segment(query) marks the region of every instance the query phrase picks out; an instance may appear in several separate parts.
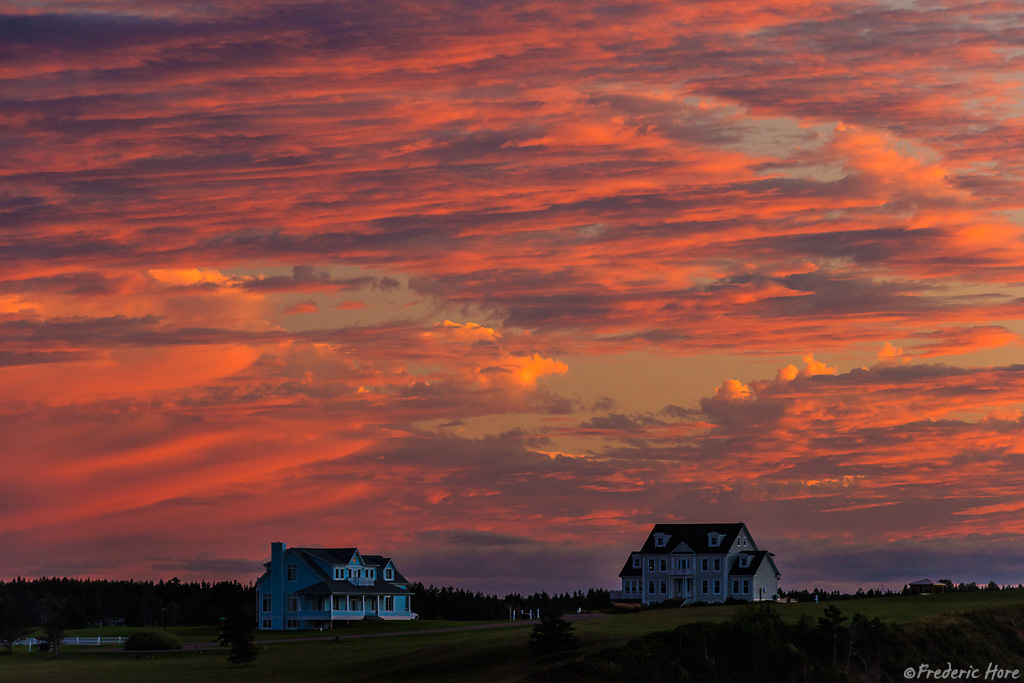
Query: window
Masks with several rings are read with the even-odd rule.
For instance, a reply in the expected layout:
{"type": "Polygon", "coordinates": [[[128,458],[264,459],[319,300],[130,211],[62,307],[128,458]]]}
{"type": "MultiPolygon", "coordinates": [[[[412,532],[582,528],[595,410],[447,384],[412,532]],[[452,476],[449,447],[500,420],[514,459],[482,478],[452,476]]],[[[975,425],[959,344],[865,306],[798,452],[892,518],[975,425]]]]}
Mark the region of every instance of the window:
{"type": "Polygon", "coordinates": [[[269,619],[263,619],[261,623],[261,628],[264,629],[270,629],[271,627],[271,620],[269,619]]]}
{"type": "Polygon", "coordinates": [[[287,567],[287,581],[292,582],[297,581],[297,565],[293,564],[289,564],[287,567]]]}
{"type": "Polygon", "coordinates": [[[713,594],[720,594],[721,592],[721,581],[719,580],[714,580],[713,584],[714,588],[713,592],[715,593],[713,594]]]}
{"type": "Polygon", "coordinates": [[[664,596],[667,592],[667,583],[665,580],[661,580],[663,581],[660,581],[660,593],[664,596]]]}
{"type": "Polygon", "coordinates": [[[737,595],[740,591],[740,584],[739,580],[734,579],[732,582],[732,593],[737,595]]]}
{"type": "Polygon", "coordinates": [[[384,611],[394,611],[394,596],[385,596],[384,600],[385,604],[384,611]]]}
{"type": "Polygon", "coordinates": [[[655,547],[665,547],[667,539],[664,535],[659,535],[655,537],[655,547]]]}
{"type": "Polygon", "coordinates": [[[310,598],[310,609],[317,611],[324,610],[324,600],[323,596],[314,596],[310,598]]]}
{"type": "Polygon", "coordinates": [[[337,580],[341,580],[343,575],[342,573],[343,571],[341,567],[334,567],[334,579],[337,580]]]}
{"type": "Polygon", "coordinates": [[[689,560],[686,558],[678,558],[678,568],[681,570],[685,570],[689,569],[689,560]]]}
{"type": "Polygon", "coordinates": [[[661,559],[660,562],[660,571],[664,572],[665,571],[667,570],[667,559],[661,559]]]}
{"type": "Polygon", "coordinates": [[[703,594],[707,594],[708,592],[708,580],[702,580],[701,583],[701,593],[703,594]]]}
{"type": "Polygon", "coordinates": [[[287,611],[292,612],[298,611],[298,600],[296,594],[288,594],[287,599],[287,611]]]}
{"type": "Polygon", "coordinates": [[[272,608],[272,597],[270,593],[264,593],[262,597],[262,612],[270,612],[272,608]]]}
{"type": "Polygon", "coordinates": [[[708,534],[708,547],[718,547],[720,542],[721,538],[717,533],[712,532],[708,534]]]}
{"type": "Polygon", "coordinates": [[[739,565],[741,568],[745,568],[749,566],[749,556],[745,555],[741,555],[739,559],[739,565]]]}
{"type": "Polygon", "coordinates": [[[652,595],[655,593],[655,582],[653,581],[649,581],[648,584],[648,593],[652,595]]]}
{"type": "Polygon", "coordinates": [[[649,558],[648,561],[648,571],[654,571],[655,569],[655,561],[653,558],[649,558]]]}
{"type": "Polygon", "coordinates": [[[703,572],[707,572],[709,568],[709,563],[708,558],[702,558],[701,561],[701,571],[703,572]]]}
{"type": "Polygon", "coordinates": [[[288,619],[286,622],[286,629],[298,629],[298,620],[292,619],[288,619]]]}
{"type": "Polygon", "coordinates": [[[714,558],[713,561],[713,571],[721,571],[721,558],[714,558]]]}
{"type": "Polygon", "coordinates": [[[385,570],[385,580],[390,581],[394,580],[393,579],[393,570],[392,568],[388,568],[386,569],[385,570]]]}
{"type": "Polygon", "coordinates": [[[749,579],[744,579],[742,583],[742,591],[745,595],[750,593],[750,583],[749,579]]]}
{"type": "Polygon", "coordinates": [[[633,568],[638,569],[640,569],[642,565],[641,566],[642,561],[640,556],[634,556],[633,559],[633,568]]]}

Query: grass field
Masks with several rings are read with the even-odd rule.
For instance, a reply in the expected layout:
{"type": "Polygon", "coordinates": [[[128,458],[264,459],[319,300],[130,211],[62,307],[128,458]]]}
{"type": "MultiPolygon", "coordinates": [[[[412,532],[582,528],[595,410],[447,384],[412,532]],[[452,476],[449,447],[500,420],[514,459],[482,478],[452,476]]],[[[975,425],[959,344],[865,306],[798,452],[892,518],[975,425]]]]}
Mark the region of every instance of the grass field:
{"type": "MultiPolygon", "coordinates": [[[[530,631],[529,625],[507,625],[495,629],[450,632],[441,629],[466,626],[467,622],[424,622],[357,623],[330,633],[310,632],[256,635],[262,643],[260,657],[246,668],[228,664],[225,652],[212,647],[203,653],[174,653],[134,656],[124,652],[98,652],[94,646],[65,647],[60,658],[19,648],[11,655],[0,655],[0,681],[15,683],[23,681],[177,683],[181,681],[247,682],[334,681],[485,681],[492,683],[522,680],[527,674],[547,666],[531,658],[526,647],[530,631]],[[279,642],[301,637],[324,638],[299,642],[279,642]]],[[[696,621],[718,621],[731,618],[742,606],[710,606],[645,611],[627,614],[597,615],[574,622],[585,654],[622,643],[634,637],[696,621]]],[[[941,615],[1000,606],[1024,604],[1024,589],[929,596],[906,596],[833,602],[849,617],[855,612],[890,622],[904,622],[941,615]]],[[[788,621],[797,621],[803,614],[815,619],[821,615],[826,604],[778,604],[778,612],[788,621]]],[[[216,628],[171,628],[183,642],[208,643],[216,639],[216,628]]],[[[128,635],[136,629],[85,629],[68,635],[128,635]]]]}

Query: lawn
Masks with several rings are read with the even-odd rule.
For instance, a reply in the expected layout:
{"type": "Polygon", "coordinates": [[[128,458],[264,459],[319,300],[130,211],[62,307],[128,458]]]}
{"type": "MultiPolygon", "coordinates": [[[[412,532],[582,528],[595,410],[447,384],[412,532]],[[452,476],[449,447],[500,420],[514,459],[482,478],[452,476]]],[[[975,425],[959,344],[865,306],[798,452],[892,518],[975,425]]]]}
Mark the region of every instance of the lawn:
{"type": "MultiPolygon", "coordinates": [[[[0,680],[16,683],[26,681],[108,682],[113,681],[143,681],[150,683],[189,681],[239,682],[333,680],[358,681],[485,681],[493,683],[522,680],[527,674],[547,666],[531,657],[526,647],[531,627],[520,624],[485,630],[446,632],[438,629],[467,626],[467,622],[416,622],[350,624],[333,632],[294,632],[256,635],[262,643],[259,659],[245,668],[228,664],[224,650],[212,648],[201,654],[179,653],[133,656],[123,652],[98,652],[96,647],[66,647],[60,658],[16,648],[15,654],[0,656],[0,680]],[[299,642],[280,642],[301,637],[319,639],[299,642]],[[376,635],[393,632],[390,637],[343,637],[376,635]]],[[[647,633],[671,629],[686,622],[727,620],[745,606],[711,606],[652,610],[626,614],[584,616],[575,625],[586,655],[647,633]]],[[[905,596],[832,602],[850,617],[856,612],[890,622],[902,622],[977,609],[1024,603],[1024,589],[927,596],[905,596]]],[[[794,622],[804,615],[814,619],[821,615],[826,604],[796,603],[776,605],[785,620],[794,622]]],[[[216,639],[217,628],[170,629],[185,642],[208,643],[216,639]]],[[[132,629],[91,629],[70,633],[80,635],[129,635],[132,629]]]]}

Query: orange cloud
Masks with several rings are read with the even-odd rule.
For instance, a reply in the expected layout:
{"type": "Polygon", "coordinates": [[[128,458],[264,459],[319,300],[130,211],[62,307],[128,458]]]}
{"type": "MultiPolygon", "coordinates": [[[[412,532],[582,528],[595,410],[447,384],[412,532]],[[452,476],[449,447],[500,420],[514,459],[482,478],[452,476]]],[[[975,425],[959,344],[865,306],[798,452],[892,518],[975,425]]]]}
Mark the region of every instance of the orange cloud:
{"type": "Polygon", "coordinates": [[[285,315],[298,314],[315,313],[319,311],[319,306],[313,299],[298,302],[286,307],[284,311],[285,315]]]}

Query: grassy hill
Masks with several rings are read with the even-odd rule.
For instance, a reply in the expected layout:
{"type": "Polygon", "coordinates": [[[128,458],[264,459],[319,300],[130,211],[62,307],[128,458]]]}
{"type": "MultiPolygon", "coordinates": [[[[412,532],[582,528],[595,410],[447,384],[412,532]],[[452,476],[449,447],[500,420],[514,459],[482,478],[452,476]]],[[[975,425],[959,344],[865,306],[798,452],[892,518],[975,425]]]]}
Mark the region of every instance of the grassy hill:
{"type": "MultiPolygon", "coordinates": [[[[466,622],[356,623],[330,632],[256,634],[262,651],[255,663],[243,668],[228,664],[225,652],[213,646],[216,629],[171,629],[185,643],[206,643],[203,651],[133,656],[123,652],[100,652],[96,647],[66,646],[58,659],[18,647],[13,655],[0,655],[0,680],[13,682],[50,680],[74,682],[143,681],[150,683],[189,681],[281,682],[320,680],[370,681],[487,681],[493,683],[524,680],[553,666],[530,656],[526,647],[531,626],[506,624],[482,630],[445,630],[467,626],[466,622]]],[[[952,624],[968,634],[972,623],[957,616],[974,611],[1013,607],[1024,608],[1024,589],[927,596],[905,596],[832,602],[850,617],[855,612],[912,630],[930,624],[952,624]]],[[[583,645],[579,658],[591,658],[604,649],[619,647],[632,639],[698,622],[724,623],[734,618],[744,606],[709,606],[652,610],[626,614],[586,615],[574,624],[583,645]]],[[[802,617],[816,623],[827,604],[794,603],[775,606],[783,622],[796,625],[802,617]]],[[[129,635],[130,629],[90,629],[68,635],[129,635]]]]}

